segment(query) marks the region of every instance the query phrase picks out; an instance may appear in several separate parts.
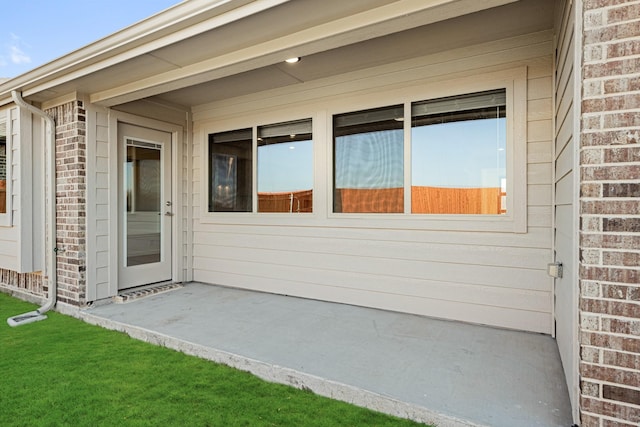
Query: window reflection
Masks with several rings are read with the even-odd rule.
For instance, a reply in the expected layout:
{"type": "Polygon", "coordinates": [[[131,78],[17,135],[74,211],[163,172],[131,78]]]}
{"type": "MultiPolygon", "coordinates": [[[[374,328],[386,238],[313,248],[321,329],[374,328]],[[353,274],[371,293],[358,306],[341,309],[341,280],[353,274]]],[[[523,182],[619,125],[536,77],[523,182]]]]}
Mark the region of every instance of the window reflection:
{"type": "Polygon", "coordinates": [[[412,103],[412,213],[447,214],[506,214],[506,102],[505,89],[412,103]]]}
{"type": "Polygon", "coordinates": [[[209,212],[252,212],[252,151],[253,141],[251,128],[211,134],[209,138],[209,212]]]}
{"type": "Polygon", "coordinates": [[[127,266],[131,266],[159,262],[161,258],[161,165],[161,145],[139,141],[127,140],[127,154],[125,168],[126,198],[126,224],[127,266]]]}
{"type": "Polygon", "coordinates": [[[333,130],[334,134],[334,212],[349,213],[400,213],[404,211],[403,144],[403,105],[362,111],[334,116],[333,130]]]}
{"type": "Polygon", "coordinates": [[[258,191],[258,212],[280,212],[299,213],[312,212],[313,198],[313,158],[312,125],[311,119],[301,120],[268,125],[258,127],[257,187],[258,191]]]}

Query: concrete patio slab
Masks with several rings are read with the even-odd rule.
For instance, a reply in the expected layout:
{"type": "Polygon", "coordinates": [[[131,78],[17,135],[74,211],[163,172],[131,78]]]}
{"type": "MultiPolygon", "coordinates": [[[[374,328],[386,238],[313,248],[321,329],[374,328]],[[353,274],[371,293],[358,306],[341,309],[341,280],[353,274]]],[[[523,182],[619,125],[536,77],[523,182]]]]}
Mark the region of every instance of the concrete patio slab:
{"type": "Polygon", "coordinates": [[[412,315],[194,283],[190,283],[181,288],[122,304],[112,303],[78,311],[74,314],[91,323],[126,332],[135,337],[246,370],[268,380],[310,389],[317,393],[396,415],[442,426],[571,426],[571,411],[556,343],[548,336],[433,319],[412,315]]]}

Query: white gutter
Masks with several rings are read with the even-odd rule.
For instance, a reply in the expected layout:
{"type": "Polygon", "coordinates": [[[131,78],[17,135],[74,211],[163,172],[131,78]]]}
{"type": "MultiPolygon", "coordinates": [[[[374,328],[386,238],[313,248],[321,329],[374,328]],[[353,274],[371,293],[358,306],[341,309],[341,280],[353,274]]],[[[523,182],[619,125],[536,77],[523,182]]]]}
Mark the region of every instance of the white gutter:
{"type": "Polygon", "coordinates": [[[45,183],[45,192],[48,188],[48,194],[46,200],[45,222],[48,224],[47,233],[47,238],[51,251],[46,263],[44,276],[48,278],[48,296],[46,304],[34,311],[11,317],[6,322],[11,326],[17,326],[41,320],[46,319],[45,313],[50,310],[56,305],[57,299],[57,253],[58,249],[56,246],[56,209],[55,142],[55,121],[43,111],[25,102],[22,98],[20,92],[11,91],[12,98],[16,105],[29,111],[33,114],[41,117],[45,120],[46,126],[45,135],[46,171],[43,180],[45,183]],[[46,181],[48,177],[48,187],[46,181]]]}

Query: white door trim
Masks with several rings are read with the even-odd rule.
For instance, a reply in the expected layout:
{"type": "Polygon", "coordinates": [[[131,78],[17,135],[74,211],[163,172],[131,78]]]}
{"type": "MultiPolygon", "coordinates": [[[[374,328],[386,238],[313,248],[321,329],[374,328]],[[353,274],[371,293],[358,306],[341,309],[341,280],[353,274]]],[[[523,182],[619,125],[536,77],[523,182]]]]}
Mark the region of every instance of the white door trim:
{"type": "Polygon", "coordinates": [[[171,171],[173,183],[171,191],[174,208],[172,235],[172,281],[184,281],[183,275],[184,267],[183,263],[184,245],[182,234],[183,228],[183,176],[178,172],[182,170],[183,138],[184,130],[182,126],[153,119],[146,118],[127,113],[110,110],[109,115],[109,195],[109,270],[109,295],[114,296],[118,295],[118,241],[119,237],[118,206],[118,122],[155,129],[170,133],[172,142],[171,152],[172,160],[171,171]]]}
{"type": "MultiPolygon", "coordinates": [[[[153,283],[169,281],[173,279],[172,268],[173,251],[172,242],[173,214],[172,183],[172,138],[170,133],[126,123],[118,122],[119,157],[118,161],[119,191],[118,197],[119,225],[119,277],[118,286],[120,290],[153,283]],[[143,178],[135,179],[135,168],[126,168],[128,155],[130,149],[146,157],[150,155],[159,161],[159,170],[146,169],[154,175],[151,181],[144,180],[145,183],[153,185],[154,191],[158,194],[157,206],[144,206],[140,212],[135,208],[140,206],[137,202],[136,184],[131,190],[131,212],[127,207],[127,182],[132,178],[131,185],[143,178]]],[[[138,163],[138,167],[148,163],[138,163]]]]}

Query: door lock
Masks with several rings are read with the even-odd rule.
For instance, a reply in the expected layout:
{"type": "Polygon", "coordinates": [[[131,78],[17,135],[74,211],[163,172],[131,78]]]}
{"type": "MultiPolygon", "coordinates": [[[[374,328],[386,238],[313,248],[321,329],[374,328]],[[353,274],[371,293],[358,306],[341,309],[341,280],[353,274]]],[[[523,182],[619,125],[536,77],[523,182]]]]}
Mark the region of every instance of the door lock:
{"type": "Polygon", "coordinates": [[[172,202],[170,201],[166,201],[165,205],[169,207],[170,206],[172,206],[172,202]]]}

